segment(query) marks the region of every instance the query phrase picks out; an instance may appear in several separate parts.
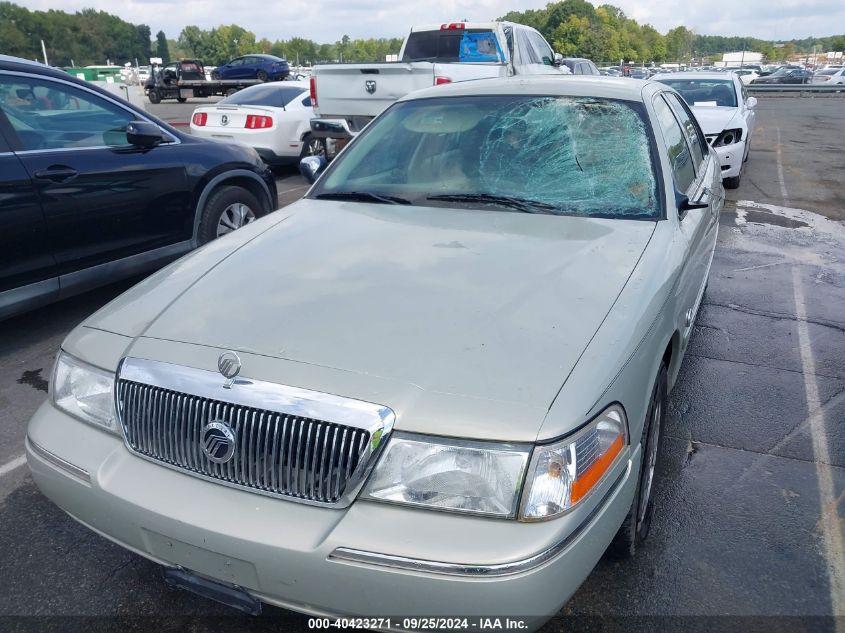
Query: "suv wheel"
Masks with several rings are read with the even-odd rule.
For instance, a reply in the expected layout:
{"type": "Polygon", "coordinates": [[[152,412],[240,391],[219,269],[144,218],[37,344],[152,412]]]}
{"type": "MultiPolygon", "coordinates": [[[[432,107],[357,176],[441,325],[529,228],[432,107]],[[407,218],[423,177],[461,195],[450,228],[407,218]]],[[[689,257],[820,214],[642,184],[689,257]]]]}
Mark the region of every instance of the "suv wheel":
{"type": "Polygon", "coordinates": [[[648,535],[654,508],[652,500],[657,473],[657,463],[667,402],[667,366],[662,362],[653,388],[641,439],[642,455],[639,478],[634,500],[618,532],[608,548],[608,553],[615,558],[629,558],[633,556],[637,547],[643,543],[648,535]]]}
{"type": "Polygon", "coordinates": [[[152,104],[157,104],[161,102],[161,95],[157,89],[149,90],[148,97],[152,104]]]}
{"type": "Polygon", "coordinates": [[[200,244],[204,244],[216,238],[238,229],[252,222],[265,214],[263,207],[251,192],[239,186],[224,186],[212,193],[203,209],[199,227],[198,236],[200,244]]]}

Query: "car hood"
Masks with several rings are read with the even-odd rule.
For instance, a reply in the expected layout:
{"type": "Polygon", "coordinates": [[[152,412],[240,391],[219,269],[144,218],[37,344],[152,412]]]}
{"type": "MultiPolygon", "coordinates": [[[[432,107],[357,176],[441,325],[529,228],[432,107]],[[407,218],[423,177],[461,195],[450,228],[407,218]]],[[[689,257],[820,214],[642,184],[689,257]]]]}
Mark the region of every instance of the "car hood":
{"type": "MultiPolygon", "coordinates": [[[[374,401],[397,409],[397,428],[443,434],[533,440],[550,405],[622,289],[654,232],[655,222],[579,218],[482,210],[461,210],[325,201],[303,200],[282,211],[290,215],[231,252],[208,273],[194,277],[175,300],[171,296],[144,330],[142,338],[238,352],[291,365],[286,384],[374,401]],[[481,426],[470,433],[453,425],[456,409],[481,426]],[[348,387],[363,380],[386,385],[377,396],[348,387]],[[496,414],[501,408],[521,412],[521,419],[496,414]],[[344,374],[356,377],[351,383],[338,378],[344,374]]],[[[114,331],[116,322],[107,314],[90,326],[114,331]]],[[[156,292],[152,283],[149,298],[134,301],[139,306],[149,305],[156,292]]],[[[243,375],[263,379],[267,377],[252,375],[245,359],[243,375]]]]}
{"type": "Polygon", "coordinates": [[[693,106],[692,109],[704,133],[708,135],[721,133],[725,129],[732,127],[738,127],[732,124],[738,113],[737,108],[715,106],[693,106]]]}

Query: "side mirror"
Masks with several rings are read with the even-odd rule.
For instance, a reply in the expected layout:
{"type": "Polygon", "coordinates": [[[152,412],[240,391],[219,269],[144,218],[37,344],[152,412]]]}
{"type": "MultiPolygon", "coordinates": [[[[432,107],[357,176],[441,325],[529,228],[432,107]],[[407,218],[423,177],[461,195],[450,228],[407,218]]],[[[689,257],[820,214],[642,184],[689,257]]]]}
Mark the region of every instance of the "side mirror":
{"type": "Polygon", "coordinates": [[[299,166],[299,170],[302,176],[307,180],[309,184],[313,184],[325,169],[327,165],[327,161],[325,157],[321,156],[307,156],[300,161],[299,166]]]}
{"type": "Polygon", "coordinates": [[[751,96],[746,99],[746,107],[750,109],[752,109],[756,107],[758,101],[756,97],[751,96]]]}
{"type": "Polygon", "coordinates": [[[709,190],[706,190],[703,196],[696,202],[691,201],[689,197],[676,191],[675,195],[679,218],[683,219],[689,210],[709,208],[710,204],[709,197],[709,190]]]}
{"type": "Polygon", "coordinates": [[[142,148],[152,148],[162,143],[164,139],[161,129],[153,123],[146,121],[131,121],[126,128],[126,137],[130,145],[142,148]]]}
{"type": "Polygon", "coordinates": [[[560,67],[563,63],[564,58],[563,55],[559,53],[555,53],[554,56],[554,65],[560,67]]]}

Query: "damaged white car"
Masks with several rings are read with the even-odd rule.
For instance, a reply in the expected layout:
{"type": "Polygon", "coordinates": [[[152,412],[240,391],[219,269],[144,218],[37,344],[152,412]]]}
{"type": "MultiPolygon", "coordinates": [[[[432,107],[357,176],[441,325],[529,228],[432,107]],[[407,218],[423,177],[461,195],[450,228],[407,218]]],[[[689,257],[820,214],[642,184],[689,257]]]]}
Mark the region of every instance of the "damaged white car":
{"type": "Polygon", "coordinates": [[[723,183],[726,188],[734,189],[740,186],[743,166],[749,155],[755,119],[756,98],[748,96],[746,87],[735,73],[714,72],[710,73],[693,72],[655,75],[652,79],[669,85],[682,95],[693,111],[707,138],[708,143],[713,146],[720,159],[723,183]]]}

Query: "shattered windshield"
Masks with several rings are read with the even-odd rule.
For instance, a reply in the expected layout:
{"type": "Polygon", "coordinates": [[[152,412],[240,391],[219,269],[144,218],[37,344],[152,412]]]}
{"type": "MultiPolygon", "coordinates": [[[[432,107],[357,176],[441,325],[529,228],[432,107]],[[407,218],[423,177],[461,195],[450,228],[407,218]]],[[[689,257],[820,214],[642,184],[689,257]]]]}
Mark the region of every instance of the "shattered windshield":
{"type": "Polygon", "coordinates": [[[661,215],[650,141],[640,105],[630,102],[588,97],[498,95],[426,99],[399,103],[383,114],[335,161],[309,197],[434,206],[460,207],[601,217],[654,219],[661,215]]]}

